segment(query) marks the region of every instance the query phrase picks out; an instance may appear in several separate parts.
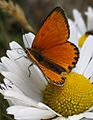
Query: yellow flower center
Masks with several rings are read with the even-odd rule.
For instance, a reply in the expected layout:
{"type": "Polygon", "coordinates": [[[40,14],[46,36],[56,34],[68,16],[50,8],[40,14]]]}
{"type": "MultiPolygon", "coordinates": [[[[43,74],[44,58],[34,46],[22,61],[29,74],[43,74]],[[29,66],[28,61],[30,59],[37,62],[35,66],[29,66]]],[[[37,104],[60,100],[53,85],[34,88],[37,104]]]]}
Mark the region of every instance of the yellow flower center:
{"type": "Polygon", "coordinates": [[[85,41],[88,36],[88,34],[84,34],[84,35],[80,37],[78,44],[80,48],[81,48],[85,41]]]}
{"type": "Polygon", "coordinates": [[[79,74],[72,72],[68,74],[66,80],[65,84],[62,86],[57,86],[52,84],[48,84],[46,87],[46,88],[43,93],[43,99],[44,103],[54,110],[55,111],[65,117],[71,116],[77,114],[81,113],[87,110],[91,107],[93,106],[93,86],[88,79],[87,79],[83,76],[79,74]]]}

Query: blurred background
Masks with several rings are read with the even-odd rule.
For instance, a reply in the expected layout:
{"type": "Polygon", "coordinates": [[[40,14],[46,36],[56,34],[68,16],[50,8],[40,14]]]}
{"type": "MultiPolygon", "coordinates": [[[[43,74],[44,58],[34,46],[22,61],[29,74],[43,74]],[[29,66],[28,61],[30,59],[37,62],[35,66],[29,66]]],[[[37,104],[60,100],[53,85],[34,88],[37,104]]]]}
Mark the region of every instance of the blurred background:
{"type": "MultiPolygon", "coordinates": [[[[88,6],[89,6],[93,7],[93,0],[11,0],[15,5],[16,3],[20,5],[24,12],[29,24],[32,26],[35,31],[38,31],[47,15],[51,12],[51,10],[55,8],[56,6],[60,6],[63,7],[68,17],[72,18],[73,20],[72,11],[75,8],[77,8],[84,16],[83,12],[86,11],[88,6]]],[[[0,57],[5,54],[6,48],[7,50],[9,46],[8,44],[9,42],[14,40],[15,41],[16,41],[22,45],[22,34],[26,32],[25,31],[19,23],[10,15],[6,12],[4,12],[1,8],[0,10],[0,57]]],[[[9,2],[9,0],[6,1],[9,2]]]]}

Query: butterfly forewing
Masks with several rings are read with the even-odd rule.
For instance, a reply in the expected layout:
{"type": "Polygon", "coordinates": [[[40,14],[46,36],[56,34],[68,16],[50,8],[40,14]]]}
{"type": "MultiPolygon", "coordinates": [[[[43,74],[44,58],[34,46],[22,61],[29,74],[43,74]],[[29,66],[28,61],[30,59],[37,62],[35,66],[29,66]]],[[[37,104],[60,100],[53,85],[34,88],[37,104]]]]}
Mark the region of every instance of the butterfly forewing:
{"type": "Polygon", "coordinates": [[[43,51],[48,49],[59,44],[61,44],[65,42],[66,42],[69,37],[69,30],[68,23],[63,10],[59,7],[58,7],[54,9],[47,18],[46,20],[37,34],[34,41],[33,40],[32,48],[37,48],[43,51]]]}

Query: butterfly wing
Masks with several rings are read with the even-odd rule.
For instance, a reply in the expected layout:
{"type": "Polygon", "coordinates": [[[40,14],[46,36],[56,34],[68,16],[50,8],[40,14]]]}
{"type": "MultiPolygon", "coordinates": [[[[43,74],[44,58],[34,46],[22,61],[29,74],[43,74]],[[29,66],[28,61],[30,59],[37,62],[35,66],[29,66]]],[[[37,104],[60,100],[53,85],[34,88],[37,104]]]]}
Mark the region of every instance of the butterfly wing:
{"type": "Polygon", "coordinates": [[[63,85],[65,81],[65,80],[62,75],[60,75],[49,69],[39,63],[38,64],[38,65],[42,72],[44,73],[45,77],[46,77],[53,83],[57,85],[63,85]]]}
{"type": "MultiPolygon", "coordinates": [[[[65,70],[67,73],[71,71],[74,66],[75,68],[75,65],[77,61],[79,56],[79,52],[75,45],[71,44],[73,43],[67,42],[66,43],[58,45],[47,50],[40,54],[43,54],[43,57],[47,60],[52,62],[50,63],[56,63],[54,64],[61,66],[59,67],[63,68],[63,69],[62,73],[65,70]]],[[[58,72],[56,68],[56,66],[54,72],[50,67],[50,69],[46,67],[47,66],[43,64],[47,64],[42,61],[41,63],[35,59],[33,55],[31,53],[30,55],[31,51],[30,51],[31,49],[28,49],[29,52],[30,50],[29,55],[29,58],[33,59],[37,65],[41,70],[44,74],[46,76],[54,83],[58,85],[62,85],[65,81],[64,76],[63,78],[62,74],[58,74],[58,72]]],[[[54,66],[49,66],[52,67],[54,66]]]]}
{"type": "Polygon", "coordinates": [[[52,47],[49,49],[45,51],[41,51],[41,53],[44,57],[52,62],[53,62],[64,68],[66,71],[66,72],[70,72],[72,69],[73,68],[74,68],[76,64],[79,57],[79,52],[77,47],[73,44],[67,41],[67,42],[64,43],[56,46],[52,47]]]}
{"type": "MultiPolygon", "coordinates": [[[[69,28],[68,23],[63,10],[61,8],[57,7],[52,12],[48,17],[39,31],[36,36],[34,40],[32,45],[32,49],[37,49],[39,50],[41,55],[47,59],[47,60],[52,61],[52,62],[57,64],[66,70],[66,72],[72,71],[71,70],[75,65],[78,59],[79,55],[79,53],[77,47],[73,44],[67,41],[67,40],[69,37],[69,28]]],[[[51,79],[51,81],[55,83],[59,83],[62,84],[63,82],[61,74],[58,74],[45,66],[44,67],[44,63],[42,64],[38,63],[40,62],[36,60],[35,61],[40,68],[47,77],[51,79]]]]}
{"type": "Polygon", "coordinates": [[[68,24],[67,19],[65,16],[64,12],[60,7],[56,7],[50,14],[45,21],[38,33],[37,33],[32,45],[32,48],[37,48],[41,50],[42,51],[43,51],[59,44],[61,44],[65,42],[66,42],[69,37],[69,28],[68,24]]]}
{"type": "MultiPolygon", "coordinates": [[[[54,63],[55,63],[61,67],[66,70],[67,73],[71,71],[75,66],[79,57],[79,52],[75,45],[69,42],[66,42],[66,43],[55,46],[47,50],[40,54],[44,54],[42,55],[48,60],[54,63]]],[[[52,82],[57,84],[58,85],[62,85],[65,81],[63,77],[62,79],[62,74],[57,74],[57,72],[55,69],[56,72],[52,71],[53,70],[46,68],[43,64],[42,66],[39,62],[38,65],[43,72],[52,82]]]]}
{"type": "Polygon", "coordinates": [[[45,66],[43,65],[45,64],[43,64],[38,61],[37,60],[31,53],[31,49],[26,49],[27,53],[27,54],[29,58],[30,59],[35,62],[35,63],[40,69],[45,76],[45,77],[49,78],[52,82],[58,85],[62,85],[63,84],[65,80],[61,78],[63,77],[59,74],[58,74],[50,69],[49,69],[45,66]]]}

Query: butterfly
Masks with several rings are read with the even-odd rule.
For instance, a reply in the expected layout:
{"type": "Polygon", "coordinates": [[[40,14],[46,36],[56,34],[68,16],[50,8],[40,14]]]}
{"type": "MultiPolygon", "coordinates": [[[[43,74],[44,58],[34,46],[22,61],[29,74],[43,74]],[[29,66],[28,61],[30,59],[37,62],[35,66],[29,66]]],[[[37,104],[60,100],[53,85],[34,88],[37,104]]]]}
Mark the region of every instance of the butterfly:
{"type": "Polygon", "coordinates": [[[58,7],[57,7],[49,14],[44,23],[40,29],[37,33],[32,44],[32,47],[30,48],[26,48],[26,52],[28,57],[38,66],[47,78],[48,78],[50,79],[48,80],[57,85],[63,85],[65,81],[64,76],[63,78],[62,73],[69,73],[75,66],[78,60],[79,56],[79,52],[77,47],[72,43],[68,41],[68,40],[70,33],[68,22],[64,12],[62,8],[58,7]]]}

